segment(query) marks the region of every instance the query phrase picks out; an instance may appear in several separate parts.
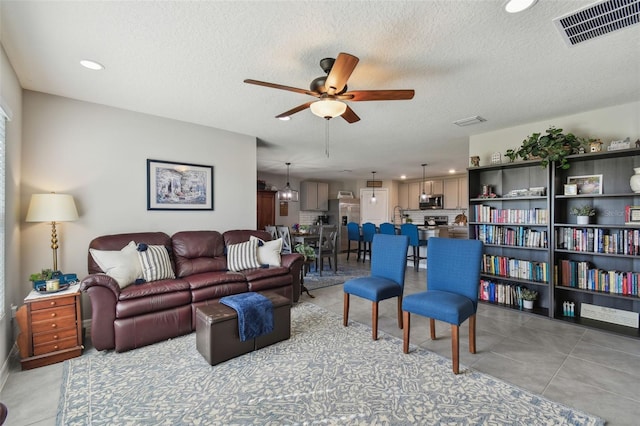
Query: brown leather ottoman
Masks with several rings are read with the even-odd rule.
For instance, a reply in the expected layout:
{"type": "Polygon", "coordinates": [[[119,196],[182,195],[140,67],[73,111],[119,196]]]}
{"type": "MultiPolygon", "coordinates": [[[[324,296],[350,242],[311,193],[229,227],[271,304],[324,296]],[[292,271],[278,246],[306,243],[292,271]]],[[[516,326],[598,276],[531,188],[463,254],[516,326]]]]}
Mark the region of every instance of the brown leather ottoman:
{"type": "Polygon", "coordinates": [[[271,300],[274,307],[274,330],[270,333],[251,340],[241,342],[239,336],[237,314],[235,310],[225,305],[218,303],[196,308],[196,348],[210,364],[214,365],[272,344],[290,338],[290,300],[272,291],[259,292],[271,300]]]}

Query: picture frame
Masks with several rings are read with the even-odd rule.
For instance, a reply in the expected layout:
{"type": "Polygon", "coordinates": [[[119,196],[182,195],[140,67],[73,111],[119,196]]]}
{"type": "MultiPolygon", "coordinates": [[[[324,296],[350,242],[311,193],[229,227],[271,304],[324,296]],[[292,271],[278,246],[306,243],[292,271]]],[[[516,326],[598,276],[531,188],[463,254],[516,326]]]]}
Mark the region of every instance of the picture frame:
{"type": "Polygon", "coordinates": [[[640,225],[640,206],[626,206],[625,211],[625,224],[628,225],[640,225]]]}
{"type": "Polygon", "coordinates": [[[380,180],[367,180],[366,187],[371,188],[382,188],[382,183],[384,183],[380,180]]]}
{"type": "Polygon", "coordinates": [[[565,184],[564,187],[564,195],[576,195],[578,194],[577,185],[578,184],[565,184]]]}
{"type": "Polygon", "coordinates": [[[577,195],[585,195],[602,194],[603,186],[603,175],[601,174],[599,175],[569,176],[567,179],[567,184],[575,184],[577,187],[577,195]]]}
{"type": "Polygon", "coordinates": [[[159,160],[147,159],[147,210],[214,210],[213,175],[213,166],[159,160]]]}

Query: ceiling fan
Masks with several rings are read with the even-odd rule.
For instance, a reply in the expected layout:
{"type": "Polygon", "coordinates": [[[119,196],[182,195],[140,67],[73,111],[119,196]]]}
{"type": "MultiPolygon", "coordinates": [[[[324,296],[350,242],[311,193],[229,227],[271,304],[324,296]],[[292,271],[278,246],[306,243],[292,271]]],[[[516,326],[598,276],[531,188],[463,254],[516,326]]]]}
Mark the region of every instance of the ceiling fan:
{"type": "Polygon", "coordinates": [[[282,119],[309,108],[316,115],[326,119],[342,116],[349,124],[361,120],[358,116],[344,101],[351,101],[355,102],[362,101],[402,100],[413,99],[414,90],[362,90],[348,91],[346,83],[359,61],[358,57],[345,53],[339,53],[337,58],[325,58],[320,61],[320,66],[327,75],[316,78],[312,81],[308,90],[272,83],[249,79],[244,79],[245,83],[252,84],[304,94],[318,98],[318,100],[308,102],[276,116],[276,118],[282,119]]]}

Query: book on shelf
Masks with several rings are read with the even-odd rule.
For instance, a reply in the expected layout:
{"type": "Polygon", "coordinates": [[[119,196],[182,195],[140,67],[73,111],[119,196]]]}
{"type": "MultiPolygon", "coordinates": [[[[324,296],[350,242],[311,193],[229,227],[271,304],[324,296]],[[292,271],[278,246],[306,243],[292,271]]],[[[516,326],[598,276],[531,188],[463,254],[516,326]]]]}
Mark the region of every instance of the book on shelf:
{"type": "Polygon", "coordinates": [[[639,297],[640,272],[627,271],[607,270],[594,267],[590,262],[584,261],[576,261],[563,258],[560,262],[560,277],[559,285],[562,286],[607,293],[625,295],[639,297]]]}

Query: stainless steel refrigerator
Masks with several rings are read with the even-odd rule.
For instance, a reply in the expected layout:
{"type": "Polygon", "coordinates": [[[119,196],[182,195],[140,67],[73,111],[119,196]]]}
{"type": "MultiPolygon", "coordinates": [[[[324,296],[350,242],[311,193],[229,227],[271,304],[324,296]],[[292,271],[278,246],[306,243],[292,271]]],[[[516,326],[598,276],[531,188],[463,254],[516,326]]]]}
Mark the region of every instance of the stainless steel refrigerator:
{"type": "Polygon", "coordinates": [[[342,198],[340,199],[333,199],[329,200],[329,210],[328,214],[329,218],[329,224],[335,224],[339,225],[340,233],[339,237],[340,239],[340,251],[346,251],[348,246],[348,237],[346,223],[353,222],[360,224],[360,200],[357,198],[342,198]]]}

